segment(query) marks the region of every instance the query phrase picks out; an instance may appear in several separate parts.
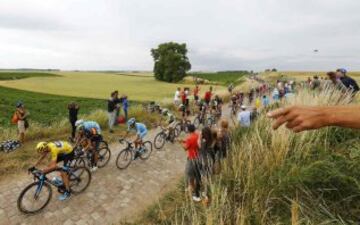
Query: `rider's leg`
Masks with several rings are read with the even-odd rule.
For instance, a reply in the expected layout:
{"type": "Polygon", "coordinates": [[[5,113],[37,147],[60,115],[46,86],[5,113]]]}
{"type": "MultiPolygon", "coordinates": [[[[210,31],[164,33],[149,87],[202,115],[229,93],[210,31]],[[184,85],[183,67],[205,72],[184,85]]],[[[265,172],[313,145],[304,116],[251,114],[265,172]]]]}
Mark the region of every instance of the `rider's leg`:
{"type": "Polygon", "coordinates": [[[60,171],[60,175],[63,181],[66,191],[70,192],[69,179],[69,178],[67,173],[62,171],[61,173],[60,171]]]}

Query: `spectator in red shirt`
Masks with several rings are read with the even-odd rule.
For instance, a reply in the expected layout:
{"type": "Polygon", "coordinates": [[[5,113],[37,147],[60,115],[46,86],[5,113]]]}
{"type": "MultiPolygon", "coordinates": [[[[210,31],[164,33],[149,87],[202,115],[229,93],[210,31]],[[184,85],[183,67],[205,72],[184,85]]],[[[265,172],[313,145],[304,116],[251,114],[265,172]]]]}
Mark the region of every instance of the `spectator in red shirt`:
{"type": "Polygon", "coordinates": [[[204,99],[207,105],[209,105],[209,104],[211,100],[212,94],[212,86],[210,86],[209,91],[206,92],[205,95],[204,99]]]}
{"type": "Polygon", "coordinates": [[[197,202],[201,201],[200,194],[200,189],[201,181],[199,157],[199,135],[195,130],[195,126],[191,124],[191,125],[188,126],[189,135],[187,137],[183,142],[183,147],[187,153],[187,160],[185,170],[185,176],[186,182],[189,188],[193,193],[193,197],[192,195],[193,200],[197,202]]]}

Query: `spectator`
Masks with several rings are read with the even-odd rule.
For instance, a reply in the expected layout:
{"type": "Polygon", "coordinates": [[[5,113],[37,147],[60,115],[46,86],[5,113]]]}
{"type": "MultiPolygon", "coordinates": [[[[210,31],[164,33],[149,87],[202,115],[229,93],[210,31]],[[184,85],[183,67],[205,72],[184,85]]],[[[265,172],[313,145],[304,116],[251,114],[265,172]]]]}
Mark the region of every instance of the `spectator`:
{"type": "Polygon", "coordinates": [[[204,97],[205,103],[209,106],[211,100],[212,94],[212,86],[210,86],[209,90],[206,92],[204,97]]]}
{"type": "Polygon", "coordinates": [[[346,69],[342,69],[344,68],[340,69],[337,69],[336,73],[336,77],[340,79],[340,80],[348,90],[349,90],[353,93],[355,93],[359,91],[359,87],[356,81],[352,78],[348,76],[347,77],[347,73],[346,69]]]}
{"type": "Polygon", "coordinates": [[[229,125],[228,121],[224,119],[223,118],[220,122],[220,126],[217,133],[217,146],[219,157],[219,159],[223,159],[226,158],[227,154],[227,150],[229,149],[230,141],[230,134],[228,129],[229,125]]]}
{"type": "Polygon", "coordinates": [[[241,112],[238,113],[238,117],[237,118],[240,126],[243,127],[250,127],[251,119],[251,115],[250,111],[247,110],[246,106],[242,105],[241,108],[241,112]]]}
{"type": "Polygon", "coordinates": [[[214,148],[216,141],[213,137],[211,129],[208,127],[206,127],[202,129],[201,135],[199,139],[200,143],[199,159],[200,159],[201,166],[201,170],[200,170],[202,185],[204,186],[205,200],[206,201],[208,201],[208,188],[209,182],[208,182],[211,176],[214,172],[215,155],[214,148]]]}
{"type": "Polygon", "coordinates": [[[270,101],[267,95],[263,95],[262,102],[263,107],[265,108],[269,106],[270,102],[270,101]]]}
{"type": "Polygon", "coordinates": [[[16,103],[16,109],[15,113],[16,121],[18,127],[19,141],[22,143],[24,143],[25,139],[25,134],[26,130],[29,126],[27,118],[29,116],[29,112],[26,109],[24,104],[20,101],[16,103]]]}
{"type": "Polygon", "coordinates": [[[122,103],[125,119],[126,122],[128,119],[128,106],[129,108],[128,102],[128,98],[125,94],[122,99],[122,103]]]}
{"type": "Polygon", "coordinates": [[[273,93],[272,91],[272,96],[273,100],[278,101],[280,98],[280,94],[278,88],[274,88],[273,93]]]}
{"type": "Polygon", "coordinates": [[[186,182],[189,188],[193,193],[192,199],[197,202],[201,201],[200,194],[201,177],[200,173],[199,162],[199,134],[195,132],[195,126],[191,124],[191,125],[188,126],[189,135],[187,137],[183,142],[183,147],[187,153],[187,158],[185,170],[185,174],[186,182]]]}
{"type": "Polygon", "coordinates": [[[345,92],[347,88],[346,87],[337,76],[335,72],[328,72],[327,75],[330,81],[329,82],[333,85],[334,85],[336,89],[340,90],[345,92]]]}
{"type": "Polygon", "coordinates": [[[312,90],[319,89],[320,88],[320,84],[321,84],[319,79],[318,76],[315,75],[313,78],[313,80],[311,84],[311,88],[312,90]]]}
{"type": "Polygon", "coordinates": [[[69,117],[69,121],[71,125],[72,129],[71,138],[72,143],[75,139],[76,128],[75,124],[78,119],[78,117],[79,105],[74,102],[71,102],[68,106],[69,117]]]}
{"type": "Polygon", "coordinates": [[[267,116],[274,119],[273,128],[276,129],[285,124],[287,128],[295,132],[299,132],[307,130],[318,129],[327,126],[336,126],[350,128],[360,129],[360,105],[344,106],[338,105],[340,106],[292,106],[278,109],[268,113],[267,116]]]}
{"type": "Polygon", "coordinates": [[[261,102],[260,97],[256,97],[255,104],[255,106],[256,110],[260,110],[261,106],[261,102]]]}
{"type": "Polygon", "coordinates": [[[181,91],[180,87],[178,87],[175,93],[174,98],[174,103],[175,105],[179,105],[180,103],[180,91],[181,91]]]}
{"type": "Polygon", "coordinates": [[[119,92],[115,91],[111,93],[111,96],[109,100],[108,101],[108,112],[109,122],[108,122],[110,133],[113,133],[113,127],[116,121],[117,108],[119,108],[118,101],[118,93],[119,92]]]}
{"type": "Polygon", "coordinates": [[[117,97],[119,96],[119,94],[117,90],[113,92],[115,93],[115,95],[114,102],[115,102],[117,107],[116,107],[115,111],[116,111],[114,123],[113,125],[116,125],[117,123],[117,118],[120,116],[121,110],[120,104],[122,103],[122,98],[117,97]]]}
{"type": "Polygon", "coordinates": [[[193,92],[194,96],[194,101],[197,102],[199,101],[199,93],[200,89],[198,85],[196,85],[193,92]]]}

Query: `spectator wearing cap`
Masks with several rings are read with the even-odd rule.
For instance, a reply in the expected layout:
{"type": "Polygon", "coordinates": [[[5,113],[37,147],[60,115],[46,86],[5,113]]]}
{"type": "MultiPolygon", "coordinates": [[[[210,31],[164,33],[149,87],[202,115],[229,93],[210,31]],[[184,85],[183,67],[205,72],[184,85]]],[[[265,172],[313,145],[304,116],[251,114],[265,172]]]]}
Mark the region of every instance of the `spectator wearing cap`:
{"type": "Polygon", "coordinates": [[[241,110],[238,114],[237,119],[239,123],[240,126],[243,127],[250,127],[251,121],[251,112],[247,110],[247,107],[243,105],[241,106],[241,110]]]}
{"type": "Polygon", "coordinates": [[[20,101],[16,103],[16,109],[15,113],[17,124],[19,137],[19,141],[22,143],[24,143],[25,139],[25,132],[29,125],[28,124],[27,118],[29,114],[29,113],[26,109],[24,104],[20,101]]]}
{"type": "Polygon", "coordinates": [[[348,90],[349,90],[354,94],[359,91],[359,87],[356,81],[352,78],[347,75],[347,70],[342,68],[336,70],[336,77],[340,79],[340,80],[348,90]]]}

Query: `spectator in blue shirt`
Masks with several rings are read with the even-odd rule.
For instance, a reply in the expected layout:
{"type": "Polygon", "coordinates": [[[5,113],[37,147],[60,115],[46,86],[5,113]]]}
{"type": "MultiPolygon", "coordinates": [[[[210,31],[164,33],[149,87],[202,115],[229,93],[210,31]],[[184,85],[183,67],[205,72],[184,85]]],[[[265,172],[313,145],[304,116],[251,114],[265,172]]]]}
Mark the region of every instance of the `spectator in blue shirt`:
{"type": "Polygon", "coordinates": [[[265,107],[265,108],[269,106],[270,102],[269,98],[265,95],[263,95],[262,102],[263,107],[265,107]]]}
{"type": "Polygon", "coordinates": [[[129,108],[128,101],[126,94],[125,97],[124,95],[122,99],[122,103],[125,119],[126,122],[128,119],[128,106],[129,108]]]}
{"type": "Polygon", "coordinates": [[[237,118],[240,126],[243,127],[250,127],[251,119],[251,115],[250,111],[247,111],[246,106],[242,105],[244,106],[241,106],[241,109],[242,111],[238,113],[238,117],[237,118]]]}

